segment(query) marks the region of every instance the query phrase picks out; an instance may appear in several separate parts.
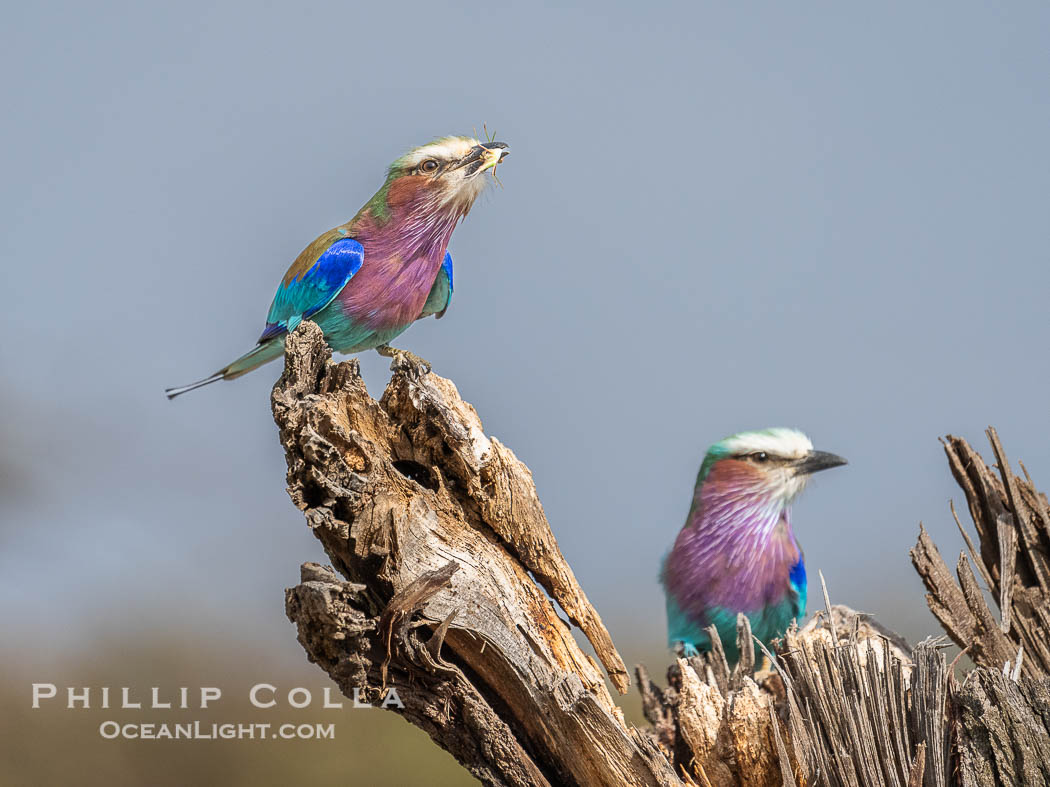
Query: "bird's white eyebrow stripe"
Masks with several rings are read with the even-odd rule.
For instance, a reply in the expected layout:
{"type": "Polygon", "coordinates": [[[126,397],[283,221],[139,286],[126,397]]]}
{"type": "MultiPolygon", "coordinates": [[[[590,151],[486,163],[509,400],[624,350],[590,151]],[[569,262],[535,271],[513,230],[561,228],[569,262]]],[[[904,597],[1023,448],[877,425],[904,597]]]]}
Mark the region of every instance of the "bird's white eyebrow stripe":
{"type": "Polygon", "coordinates": [[[472,148],[480,143],[476,140],[465,137],[447,137],[427,144],[408,152],[398,160],[399,165],[409,168],[414,167],[427,158],[435,158],[443,160],[449,160],[461,158],[472,148]]]}
{"type": "Polygon", "coordinates": [[[726,440],[724,444],[728,453],[732,455],[765,452],[775,456],[791,459],[802,458],[814,449],[808,437],[798,430],[782,428],[775,428],[767,430],[741,433],[726,440]]]}

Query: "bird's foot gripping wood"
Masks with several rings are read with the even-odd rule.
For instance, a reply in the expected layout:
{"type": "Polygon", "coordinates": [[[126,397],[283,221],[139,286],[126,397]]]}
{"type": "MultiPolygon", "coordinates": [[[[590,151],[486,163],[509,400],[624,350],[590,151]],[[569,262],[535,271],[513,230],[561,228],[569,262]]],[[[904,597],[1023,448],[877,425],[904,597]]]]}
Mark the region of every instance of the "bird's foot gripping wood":
{"type": "Polygon", "coordinates": [[[391,366],[392,371],[399,366],[403,366],[406,368],[413,368],[418,376],[429,374],[432,368],[430,363],[412,352],[392,347],[388,345],[382,345],[376,348],[377,353],[384,357],[392,358],[393,362],[391,366]]]}

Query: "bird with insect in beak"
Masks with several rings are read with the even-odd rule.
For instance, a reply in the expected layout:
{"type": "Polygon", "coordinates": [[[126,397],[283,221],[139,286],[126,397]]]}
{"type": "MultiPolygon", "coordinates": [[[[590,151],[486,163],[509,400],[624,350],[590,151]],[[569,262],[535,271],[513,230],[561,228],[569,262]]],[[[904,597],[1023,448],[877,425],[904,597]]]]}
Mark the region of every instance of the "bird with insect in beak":
{"type": "Polygon", "coordinates": [[[687,520],[663,564],[660,578],[666,594],[669,645],[686,656],[711,649],[712,643],[705,629],[714,624],[730,665],[737,662],[736,622],[738,613],[744,613],[749,619],[753,635],[766,645],[783,635],[792,622],[805,616],[807,585],[802,552],[792,530],[791,507],[813,473],[846,464],[846,460],[833,454],[814,450],[809,438],[794,429],[774,428],[759,431],[743,432],[724,439],[709,448],[700,468],[687,520]]]}
{"type": "Polygon", "coordinates": [[[278,287],[257,346],[208,377],[188,385],[166,390],[169,399],[221,379],[234,379],[282,355],[286,337],[304,319],[312,320],[321,328],[331,349],[346,354],[373,349],[389,357],[399,354],[429,370],[429,364],[413,354],[390,347],[389,343],[417,320],[433,315],[444,316],[453,293],[453,265],[447,247],[455,227],[467,214],[486,184],[485,172],[495,173],[495,168],[509,152],[505,143],[450,135],[409,151],[390,165],[385,183],[351,220],[320,235],[301,252],[278,287]]]}

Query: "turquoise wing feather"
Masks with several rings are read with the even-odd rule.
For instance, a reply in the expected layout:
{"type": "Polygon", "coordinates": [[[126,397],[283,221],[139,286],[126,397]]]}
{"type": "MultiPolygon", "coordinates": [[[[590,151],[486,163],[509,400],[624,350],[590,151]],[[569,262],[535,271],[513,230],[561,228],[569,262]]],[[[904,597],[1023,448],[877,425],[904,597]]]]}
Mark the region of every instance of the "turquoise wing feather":
{"type": "Polygon", "coordinates": [[[422,319],[436,313],[437,320],[443,317],[450,304],[453,291],[453,266],[451,254],[447,252],[424,306],[419,319],[422,319]]]}
{"type": "Polygon", "coordinates": [[[260,343],[291,331],[304,319],[308,319],[329,304],[363,265],[364,247],[355,239],[345,238],[334,242],[304,271],[299,273],[297,268],[306,266],[293,266],[277,289],[267,317],[267,324],[260,338],[260,343]]]}

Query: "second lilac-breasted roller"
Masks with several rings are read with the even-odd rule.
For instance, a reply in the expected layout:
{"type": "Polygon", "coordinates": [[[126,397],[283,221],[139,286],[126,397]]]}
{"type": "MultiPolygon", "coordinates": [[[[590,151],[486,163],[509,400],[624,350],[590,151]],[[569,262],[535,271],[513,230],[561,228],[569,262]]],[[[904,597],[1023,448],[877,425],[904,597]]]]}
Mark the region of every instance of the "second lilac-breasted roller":
{"type": "Polygon", "coordinates": [[[714,624],[730,664],[737,662],[736,623],[738,612],[749,618],[753,635],[767,645],[784,634],[791,622],[806,615],[807,583],[802,551],[792,530],[791,507],[813,473],[846,464],[846,460],[831,453],[815,450],[806,435],[793,429],[777,428],[736,434],[710,446],[700,468],[688,517],[663,565],[661,579],[666,595],[669,645],[689,656],[712,648],[706,628],[714,624]]]}
{"type": "Polygon", "coordinates": [[[286,336],[305,318],[318,323],[331,349],[345,354],[375,349],[386,356],[401,352],[388,344],[417,320],[435,314],[439,319],[448,308],[453,292],[453,265],[447,248],[455,226],[466,216],[487,182],[484,173],[493,170],[508,153],[507,144],[451,135],[408,152],[391,164],[385,183],[351,220],[322,234],[305,248],[288,270],[278,288],[256,347],[212,375],[189,385],[167,390],[169,398],[218,380],[236,378],[282,355],[286,336]]]}

